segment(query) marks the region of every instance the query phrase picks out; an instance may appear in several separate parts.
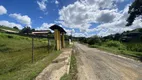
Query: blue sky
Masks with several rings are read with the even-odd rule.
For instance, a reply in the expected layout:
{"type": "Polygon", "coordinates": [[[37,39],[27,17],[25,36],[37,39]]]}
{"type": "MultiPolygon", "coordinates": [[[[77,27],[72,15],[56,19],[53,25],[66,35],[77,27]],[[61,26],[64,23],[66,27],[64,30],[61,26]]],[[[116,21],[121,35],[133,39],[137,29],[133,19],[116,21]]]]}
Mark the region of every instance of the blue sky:
{"type": "Polygon", "coordinates": [[[128,10],[129,4],[131,4],[133,0],[0,0],[0,25],[5,25],[10,27],[17,26],[21,29],[22,28],[26,26],[29,26],[36,29],[47,29],[54,24],[57,24],[61,26],[66,30],[69,36],[72,31],[74,36],[83,36],[87,37],[95,35],[101,36],[105,36],[111,34],[120,33],[124,31],[131,30],[140,27],[141,23],[137,24],[140,20],[135,21],[133,26],[129,27],[125,27],[126,19],[128,16],[127,12],[128,10]]]}

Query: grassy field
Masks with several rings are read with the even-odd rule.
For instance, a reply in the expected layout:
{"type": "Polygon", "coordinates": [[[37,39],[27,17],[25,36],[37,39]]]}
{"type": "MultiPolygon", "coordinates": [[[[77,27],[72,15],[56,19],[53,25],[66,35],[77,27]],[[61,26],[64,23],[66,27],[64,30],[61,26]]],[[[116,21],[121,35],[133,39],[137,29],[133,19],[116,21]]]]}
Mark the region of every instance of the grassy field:
{"type": "Polygon", "coordinates": [[[19,30],[12,28],[11,28],[4,26],[0,26],[0,30],[3,29],[15,31],[19,31],[19,30]]]}
{"type": "Polygon", "coordinates": [[[142,46],[141,48],[142,44],[142,43],[123,43],[116,41],[107,41],[109,42],[105,42],[100,45],[90,45],[90,47],[95,48],[96,48],[110,52],[118,55],[122,55],[128,57],[141,61],[142,61],[142,46]]]}
{"type": "Polygon", "coordinates": [[[40,73],[48,64],[52,62],[52,60],[56,58],[59,54],[61,52],[57,51],[53,51],[54,48],[53,43],[50,47],[50,50],[48,54],[48,52],[47,43],[48,45],[47,39],[33,39],[35,40],[34,43],[35,46],[34,51],[34,63],[31,62],[32,55],[31,54],[31,43],[31,38],[27,37],[20,36],[11,34],[1,33],[0,34],[0,80],[30,80],[32,79],[40,73]]]}

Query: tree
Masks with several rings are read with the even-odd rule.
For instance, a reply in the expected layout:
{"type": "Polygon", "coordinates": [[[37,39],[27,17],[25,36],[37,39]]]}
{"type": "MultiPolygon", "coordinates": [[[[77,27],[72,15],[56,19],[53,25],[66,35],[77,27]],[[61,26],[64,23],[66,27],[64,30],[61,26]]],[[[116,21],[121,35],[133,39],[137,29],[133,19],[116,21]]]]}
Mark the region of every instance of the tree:
{"type": "Polygon", "coordinates": [[[142,34],[140,37],[141,43],[142,41],[142,34]]]}
{"type": "Polygon", "coordinates": [[[88,38],[87,42],[89,42],[87,43],[91,45],[98,44],[96,45],[101,45],[101,41],[102,42],[100,37],[96,36],[94,36],[89,38],[88,38]]]}
{"type": "Polygon", "coordinates": [[[20,32],[21,34],[25,34],[30,35],[28,34],[32,32],[32,29],[29,27],[24,27],[20,32]]]}
{"type": "Polygon", "coordinates": [[[142,15],[142,0],[135,0],[131,5],[129,8],[128,14],[129,13],[130,14],[128,18],[127,17],[127,22],[129,22],[125,25],[127,26],[131,26],[133,23],[136,17],[138,17],[142,15]]]}
{"type": "Polygon", "coordinates": [[[121,37],[122,36],[118,33],[114,34],[114,40],[115,40],[119,41],[121,37]]]}
{"type": "Polygon", "coordinates": [[[14,26],[13,29],[19,30],[17,26],[14,26]]]}

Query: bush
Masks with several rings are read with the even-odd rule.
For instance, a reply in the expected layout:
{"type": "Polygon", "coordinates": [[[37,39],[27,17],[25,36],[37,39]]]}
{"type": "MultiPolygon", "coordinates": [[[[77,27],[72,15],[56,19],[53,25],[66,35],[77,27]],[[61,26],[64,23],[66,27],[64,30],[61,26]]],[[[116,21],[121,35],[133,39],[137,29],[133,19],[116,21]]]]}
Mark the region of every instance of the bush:
{"type": "Polygon", "coordinates": [[[98,48],[98,46],[96,45],[89,45],[89,47],[94,48],[98,48]]]}
{"type": "Polygon", "coordinates": [[[142,34],[140,37],[141,43],[142,41],[142,34]]]}
{"type": "Polygon", "coordinates": [[[142,52],[142,44],[140,43],[128,43],[130,44],[126,44],[127,48],[127,50],[139,52],[142,52]]]}
{"type": "Polygon", "coordinates": [[[123,50],[127,48],[120,42],[118,41],[109,41],[105,43],[104,43],[106,47],[110,47],[119,48],[117,49],[122,50],[123,48],[123,50]]]}
{"type": "Polygon", "coordinates": [[[6,36],[9,38],[13,38],[14,37],[10,35],[6,36]]]}
{"type": "Polygon", "coordinates": [[[100,45],[101,45],[101,41],[102,42],[100,37],[96,36],[92,37],[87,40],[87,42],[89,45],[95,45],[93,44],[100,45]]]}
{"type": "Polygon", "coordinates": [[[84,37],[80,37],[79,40],[80,42],[87,43],[87,39],[84,37]]]}

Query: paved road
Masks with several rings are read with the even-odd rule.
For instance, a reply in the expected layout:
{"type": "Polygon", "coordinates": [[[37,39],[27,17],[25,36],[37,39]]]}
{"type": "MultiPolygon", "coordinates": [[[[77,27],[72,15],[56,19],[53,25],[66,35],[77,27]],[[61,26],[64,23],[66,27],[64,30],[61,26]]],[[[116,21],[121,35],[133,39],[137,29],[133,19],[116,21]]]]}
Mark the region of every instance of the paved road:
{"type": "Polygon", "coordinates": [[[142,80],[142,63],[137,61],[132,60],[124,57],[118,56],[113,54],[98,50],[99,49],[92,48],[88,48],[87,46],[77,43],[75,43],[75,48],[77,52],[77,56],[78,72],[78,80],[142,80]]]}

